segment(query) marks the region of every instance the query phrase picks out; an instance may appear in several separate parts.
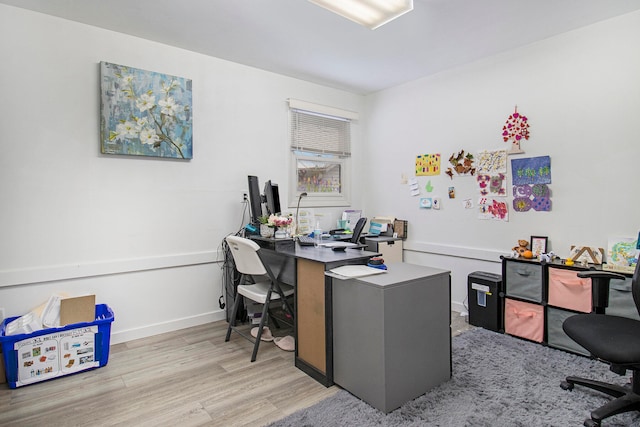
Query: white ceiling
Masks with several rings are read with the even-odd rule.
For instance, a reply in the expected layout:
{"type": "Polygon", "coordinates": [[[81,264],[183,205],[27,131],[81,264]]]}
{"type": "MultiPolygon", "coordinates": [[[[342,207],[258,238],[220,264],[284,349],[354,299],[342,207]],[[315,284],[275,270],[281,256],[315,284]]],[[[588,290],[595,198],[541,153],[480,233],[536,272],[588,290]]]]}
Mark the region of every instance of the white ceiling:
{"type": "Polygon", "coordinates": [[[338,16],[305,0],[0,0],[4,4],[20,7],[155,41],[238,63],[360,94],[367,94],[435,73],[603,20],[640,9],[640,0],[415,0],[413,11],[373,31],[338,16]]]}

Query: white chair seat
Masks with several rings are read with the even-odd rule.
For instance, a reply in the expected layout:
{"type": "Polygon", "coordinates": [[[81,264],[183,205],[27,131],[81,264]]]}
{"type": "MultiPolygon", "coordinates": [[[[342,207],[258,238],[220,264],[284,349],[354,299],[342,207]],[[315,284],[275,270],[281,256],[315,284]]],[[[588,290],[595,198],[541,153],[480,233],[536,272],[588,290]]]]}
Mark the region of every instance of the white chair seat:
{"type": "MultiPolygon", "coordinates": [[[[238,293],[251,300],[265,305],[268,291],[271,285],[271,283],[267,281],[262,281],[249,285],[239,285],[237,288],[238,293]]],[[[292,286],[284,284],[279,284],[286,298],[294,293],[294,289],[292,286]]],[[[280,295],[277,292],[273,291],[270,300],[276,300],[280,299],[280,295]]]]}

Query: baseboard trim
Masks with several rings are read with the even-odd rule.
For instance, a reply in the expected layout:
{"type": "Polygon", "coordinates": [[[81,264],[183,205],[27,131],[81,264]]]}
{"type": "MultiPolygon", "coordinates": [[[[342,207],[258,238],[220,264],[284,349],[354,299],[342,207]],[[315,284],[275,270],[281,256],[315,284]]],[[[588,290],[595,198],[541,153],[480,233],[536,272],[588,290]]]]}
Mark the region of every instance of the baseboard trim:
{"type": "Polygon", "coordinates": [[[212,312],[178,319],[174,319],[164,322],[148,325],[142,327],[119,331],[112,332],[110,344],[116,344],[170,332],[226,319],[226,312],[222,310],[220,311],[212,312]]]}

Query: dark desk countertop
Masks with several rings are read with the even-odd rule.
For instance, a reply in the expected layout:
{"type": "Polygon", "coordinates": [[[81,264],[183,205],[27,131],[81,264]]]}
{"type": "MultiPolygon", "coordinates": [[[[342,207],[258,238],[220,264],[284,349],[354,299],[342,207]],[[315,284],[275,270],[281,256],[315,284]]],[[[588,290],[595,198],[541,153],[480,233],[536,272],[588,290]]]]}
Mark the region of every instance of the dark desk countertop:
{"type": "Polygon", "coordinates": [[[357,249],[347,248],[343,251],[334,251],[328,247],[301,246],[297,244],[292,248],[284,248],[277,252],[284,255],[323,263],[327,264],[340,263],[365,259],[380,255],[380,253],[357,249]]]}

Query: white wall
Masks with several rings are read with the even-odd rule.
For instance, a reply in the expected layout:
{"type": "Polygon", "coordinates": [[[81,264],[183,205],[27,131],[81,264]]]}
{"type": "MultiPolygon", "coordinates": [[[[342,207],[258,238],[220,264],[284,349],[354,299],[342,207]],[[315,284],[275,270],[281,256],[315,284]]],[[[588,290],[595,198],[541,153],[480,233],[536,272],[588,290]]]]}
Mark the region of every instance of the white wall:
{"type": "Polygon", "coordinates": [[[367,161],[370,191],[366,203],[367,210],[375,214],[386,214],[409,220],[409,237],[405,243],[405,261],[441,266],[452,270],[453,302],[460,303],[466,298],[466,276],[475,269],[500,273],[499,255],[509,253],[519,238],[529,240],[531,235],[548,236],[550,248],[565,258],[572,244],[607,247],[608,236],[637,236],[640,228],[640,200],[637,195],[639,144],[637,123],[640,115],[640,58],[637,42],[640,38],[640,12],[635,12],[430,77],[425,78],[369,96],[367,100],[367,161]],[[551,156],[553,211],[520,213],[510,210],[508,222],[479,220],[475,210],[462,209],[462,199],[478,200],[474,177],[417,177],[423,197],[441,197],[444,205],[441,211],[418,209],[418,198],[409,196],[408,186],[401,183],[401,174],[414,177],[415,155],[441,152],[446,170],[449,155],[462,149],[476,153],[484,149],[509,148],[501,139],[501,129],[515,105],[529,118],[531,138],[522,144],[525,154],[516,157],[551,156]],[[447,199],[448,186],[456,187],[456,199],[447,199]],[[429,179],[436,189],[429,195],[424,188],[429,179]]]}
{"type": "MultiPolygon", "coordinates": [[[[358,96],[133,37],[0,4],[0,94],[0,143],[4,152],[0,158],[0,234],[0,305],[8,316],[19,316],[47,299],[52,292],[96,293],[98,303],[108,303],[117,315],[112,330],[112,343],[223,318],[217,302],[222,290],[218,249],[223,238],[243,226],[242,191],[247,189],[246,177],[250,174],[279,183],[284,206],[287,202],[289,160],[286,99],[290,97],[360,112],[365,100],[358,96]],[[99,145],[99,61],[105,61],[193,79],[194,157],[191,161],[101,155],[99,145]]],[[[354,124],[354,156],[361,154],[360,122],[354,124]]],[[[363,204],[358,180],[354,179],[354,207],[363,204]]],[[[341,209],[325,209],[323,219],[330,223],[341,209]]],[[[353,169],[354,177],[362,174],[358,163],[353,169]]]]}

